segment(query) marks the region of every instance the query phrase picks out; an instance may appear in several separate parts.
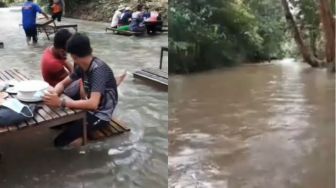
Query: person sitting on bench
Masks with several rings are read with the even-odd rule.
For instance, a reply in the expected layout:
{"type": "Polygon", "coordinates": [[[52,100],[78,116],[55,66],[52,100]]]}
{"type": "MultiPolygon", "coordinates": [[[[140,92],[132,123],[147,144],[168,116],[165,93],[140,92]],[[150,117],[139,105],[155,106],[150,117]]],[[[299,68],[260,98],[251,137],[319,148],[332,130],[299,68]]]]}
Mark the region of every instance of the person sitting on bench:
{"type": "Polygon", "coordinates": [[[33,41],[33,44],[36,44],[38,40],[37,37],[36,15],[38,13],[42,14],[48,20],[49,18],[47,14],[41,10],[40,6],[35,3],[33,3],[33,0],[27,0],[22,7],[22,22],[23,28],[25,32],[26,36],[26,41],[29,46],[29,44],[32,38],[33,41]]]}
{"type": "Polygon", "coordinates": [[[150,19],[150,14],[149,7],[147,6],[145,6],[145,11],[143,13],[143,17],[146,21],[149,17],[150,19]]]}
{"type": "MultiPolygon", "coordinates": [[[[89,38],[83,34],[77,33],[71,37],[67,43],[67,50],[71,55],[72,59],[74,60],[75,68],[74,72],[59,83],[54,88],[49,90],[43,98],[45,104],[51,107],[78,109],[87,111],[87,129],[89,138],[92,133],[109,125],[109,123],[112,119],[113,112],[118,102],[118,96],[117,83],[112,70],[104,61],[92,55],[92,50],[89,38]],[[66,97],[60,97],[66,87],[70,85],[73,82],[82,78],[84,85],[84,91],[85,95],[81,100],[76,100],[66,97]]],[[[82,143],[81,138],[83,134],[82,121],[76,121],[69,124],[63,132],[55,138],[54,143],[56,147],[61,147],[69,145],[77,146],[82,143]]]]}
{"type": "Polygon", "coordinates": [[[117,30],[120,31],[129,31],[130,29],[130,20],[132,16],[132,12],[130,7],[126,7],[124,12],[122,13],[121,18],[119,22],[117,30]]]}
{"type": "Polygon", "coordinates": [[[111,24],[111,28],[117,28],[119,21],[121,18],[121,16],[125,8],[123,5],[122,6],[121,4],[115,12],[113,16],[111,24]]]}
{"type": "Polygon", "coordinates": [[[73,69],[73,65],[69,62],[67,61],[66,44],[68,40],[72,35],[72,33],[66,29],[60,29],[55,35],[54,39],[53,46],[46,48],[42,56],[41,63],[41,70],[43,78],[47,83],[53,87],[58,83],[61,81],[71,73],[72,73],[73,69]]]}
{"type": "Polygon", "coordinates": [[[138,6],[137,4],[137,9],[132,15],[132,20],[130,26],[130,30],[134,32],[144,32],[145,30],[144,20],[143,15],[142,8],[143,10],[143,5],[139,4],[138,6]]]}
{"type": "Polygon", "coordinates": [[[150,17],[146,19],[145,18],[147,33],[150,34],[155,34],[157,30],[158,31],[161,31],[162,29],[162,20],[160,12],[159,14],[160,8],[158,7],[154,9],[156,10],[150,12],[150,17]]]}

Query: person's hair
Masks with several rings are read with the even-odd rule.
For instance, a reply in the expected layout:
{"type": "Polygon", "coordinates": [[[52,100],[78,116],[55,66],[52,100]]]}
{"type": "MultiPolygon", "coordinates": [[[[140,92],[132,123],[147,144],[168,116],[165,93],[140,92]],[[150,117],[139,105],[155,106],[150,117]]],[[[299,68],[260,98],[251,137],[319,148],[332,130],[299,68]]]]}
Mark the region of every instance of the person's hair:
{"type": "Polygon", "coordinates": [[[65,29],[62,29],[56,32],[58,33],[55,34],[54,41],[54,47],[58,49],[64,49],[65,51],[67,42],[69,40],[72,35],[72,34],[69,30],[65,29]]]}
{"type": "Polygon", "coordinates": [[[136,8],[137,11],[141,11],[143,7],[143,5],[142,4],[138,4],[136,8]]]}
{"type": "Polygon", "coordinates": [[[90,41],[88,37],[86,35],[78,33],[76,33],[68,40],[67,45],[67,52],[73,55],[75,55],[79,57],[85,57],[92,54],[92,49],[90,45],[90,41]]]}

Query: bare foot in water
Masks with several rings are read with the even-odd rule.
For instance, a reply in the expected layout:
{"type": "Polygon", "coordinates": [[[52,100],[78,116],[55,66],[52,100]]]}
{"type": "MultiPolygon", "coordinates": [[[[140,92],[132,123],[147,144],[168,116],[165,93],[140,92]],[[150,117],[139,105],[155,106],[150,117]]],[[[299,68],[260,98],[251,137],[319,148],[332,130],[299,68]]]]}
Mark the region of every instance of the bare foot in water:
{"type": "Polygon", "coordinates": [[[83,139],[81,138],[79,138],[75,140],[68,145],[71,147],[76,148],[80,148],[81,147],[83,143],[83,139]]]}
{"type": "Polygon", "coordinates": [[[127,75],[127,71],[125,70],[123,74],[120,76],[116,77],[116,82],[118,87],[123,81],[124,81],[127,75]]]}

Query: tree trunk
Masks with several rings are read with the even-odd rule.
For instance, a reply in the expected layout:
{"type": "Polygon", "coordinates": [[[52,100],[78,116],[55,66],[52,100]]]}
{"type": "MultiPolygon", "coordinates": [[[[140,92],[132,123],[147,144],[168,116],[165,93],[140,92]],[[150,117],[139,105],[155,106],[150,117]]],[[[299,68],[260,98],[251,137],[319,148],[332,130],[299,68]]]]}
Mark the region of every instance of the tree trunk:
{"type": "Polygon", "coordinates": [[[320,8],[320,17],[323,27],[326,42],[325,51],[325,52],[327,63],[335,63],[335,24],[331,10],[331,3],[327,0],[319,0],[320,8]]]}
{"type": "Polygon", "coordinates": [[[313,67],[319,67],[320,65],[319,61],[313,55],[312,57],[311,51],[305,44],[297,26],[294,19],[292,14],[290,11],[289,6],[287,0],[282,0],[282,4],[284,8],[286,19],[289,25],[292,27],[294,38],[296,42],[304,60],[306,62],[312,66],[313,67]]]}

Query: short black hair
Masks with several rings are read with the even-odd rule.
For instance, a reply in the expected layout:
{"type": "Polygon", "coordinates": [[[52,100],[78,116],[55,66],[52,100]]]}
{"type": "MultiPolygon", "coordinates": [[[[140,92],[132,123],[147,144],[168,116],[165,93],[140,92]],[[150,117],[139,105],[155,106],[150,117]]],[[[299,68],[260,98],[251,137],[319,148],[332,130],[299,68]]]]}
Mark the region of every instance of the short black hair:
{"type": "Polygon", "coordinates": [[[69,30],[65,29],[62,29],[56,32],[58,33],[55,34],[54,41],[54,47],[60,49],[64,49],[65,51],[67,42],[69,40],[72,35],[72,34],[69,30]]]}
{"type": "Polygon", "coordinates": [[[141,11],[143,7],[143,4],[138,4],[136,8],[137,11],[141,11]]]}
{"type": "Polygon", "coordinates": [[[67,45],[67,52],[71,54],[75,55],[79,57],[85,57],[92,54],[92,49],[90,45],[90,41],[88,37],[86,35],[78,33],[76,33],[68,40],[67,45]]]}

